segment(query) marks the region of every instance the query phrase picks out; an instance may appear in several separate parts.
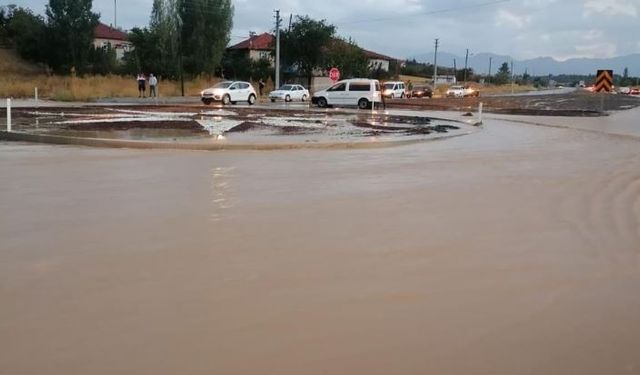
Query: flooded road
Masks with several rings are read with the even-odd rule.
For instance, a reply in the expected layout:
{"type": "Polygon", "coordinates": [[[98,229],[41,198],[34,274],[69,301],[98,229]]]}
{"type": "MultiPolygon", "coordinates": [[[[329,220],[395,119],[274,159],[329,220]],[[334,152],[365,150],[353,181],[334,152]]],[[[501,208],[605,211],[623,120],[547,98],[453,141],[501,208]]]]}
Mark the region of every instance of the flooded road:
{"type": "Polygon", "coordinates": [[[638,374],[640,369],[640,143],[636,138],[494,121],[486,122],[485,130],[467,136],[397,148],[337,151],[309,150],[270,152],[205,152],[116,150],[0,142],[0,369],[7,374],[595,374],[638,374]]]}

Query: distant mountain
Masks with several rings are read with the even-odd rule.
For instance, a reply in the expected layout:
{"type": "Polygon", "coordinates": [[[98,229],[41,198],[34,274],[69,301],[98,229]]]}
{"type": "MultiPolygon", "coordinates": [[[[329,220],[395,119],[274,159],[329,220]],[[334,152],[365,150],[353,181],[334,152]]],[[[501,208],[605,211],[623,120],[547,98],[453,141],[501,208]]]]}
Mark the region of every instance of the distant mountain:
{"type": "MultiPolygon", "coordinates": [[[[598,69],[609,69],[614,70],[614,74],[622,74],[625,67],[629,69],[629,76],[640,76],[640,54],[629,55],[605,59],[576,58],[563,61],[559,61],[549,57],[542,57],[526,60],[513,60],[515,74],[522,74],[526,69],[529,74],[536,76],[567,74],[586,75],[595,75],[598,69]]],[[[474,71],[480,74],[487,74],[489,70],[489,59],[492,58],[491,71],[493,75],[504,62],[510,63],[512,57],[488,53],[478,53],[470,56],[468,64],[474,71]]],[[[438,52],[438,66],[453,67],[455,58],[457,69],[464,69],[465,57],[443,52],[438,52]]],[[[433,53],[417,55],[410,58],[422,62],[433,63],[434,55],[433,53]]]]}

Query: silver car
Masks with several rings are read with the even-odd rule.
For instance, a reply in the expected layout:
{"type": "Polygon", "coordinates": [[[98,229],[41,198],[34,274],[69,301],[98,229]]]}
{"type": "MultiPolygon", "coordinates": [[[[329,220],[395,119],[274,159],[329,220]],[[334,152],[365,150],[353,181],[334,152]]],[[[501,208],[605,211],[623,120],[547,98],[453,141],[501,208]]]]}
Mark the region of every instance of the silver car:
{"type": "Polygon", "coordinates": [[[309,91],[300,85],[294,84],[289,84],[281,86],[278,90],[275,90],[269,93],[269,98],[273,103],[277,100],[282,100],[286,102],[290,102],[295,100],[305,102],[310,96],[309,91]]]}

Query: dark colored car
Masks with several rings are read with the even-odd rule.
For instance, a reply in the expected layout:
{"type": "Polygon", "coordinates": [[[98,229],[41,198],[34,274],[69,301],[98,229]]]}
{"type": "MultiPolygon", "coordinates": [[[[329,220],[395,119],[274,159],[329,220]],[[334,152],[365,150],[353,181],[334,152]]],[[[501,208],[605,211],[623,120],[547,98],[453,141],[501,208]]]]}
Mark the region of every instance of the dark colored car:
{"type": "Polygon", "coordinates": [[[430,86],[415,86],[410,93],[409,92],[411,98],[422,98],[426,97],[430,98],[434,95],[430,86]]]}

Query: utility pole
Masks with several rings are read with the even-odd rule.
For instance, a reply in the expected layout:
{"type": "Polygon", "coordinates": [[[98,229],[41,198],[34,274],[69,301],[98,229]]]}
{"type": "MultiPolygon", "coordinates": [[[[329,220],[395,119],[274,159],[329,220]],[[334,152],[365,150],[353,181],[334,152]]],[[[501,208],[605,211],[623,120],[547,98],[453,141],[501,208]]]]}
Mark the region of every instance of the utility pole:
{"type": "Polygon", "coordinates": [[[514,92],[514,81],[515,75],[513,65],[514,67],[513,60],[511,60],[511,75],[512,73],[511,80],[511,93],[513,96],[514,92]]]}
{"type": "Polygon", "coordinates": [[[114,0],[114,28],[117,29],[117,0],[114,0]]]}
{"type": "Polygon", "coordinates": [[[464,84],[466,87],[467,81],[467,75],[468,65],[469,49],[466,49],[465,63],[464,78],[464,84]]]}
{"type": "Polygon", "coordinates": [[[457,77],[457,65],[456,58],[453,59],[454,67],[454,77],[457,77]]]}
{"type": "Polygon", "coordinates": [[[281,25],[280,10],[275,10],[276,26],[276,46],[275,69],[275,82],[274,82],[276,91],[280,85],[280,27],[281,25]]]}
{"type": "Polygon", "coordinates": [[[435,41],[434,63],[434,67],[433,84],[434,91],[435,91],[437,84],[437,56],[439,44],[439,39],[436,38],[435,41]]]}
{"type": "Polygon", "coordinates": [[[489,57],[489,67],[488,76],[489,80],[491,78],[492,62],[492,57],[489,57]]]}

